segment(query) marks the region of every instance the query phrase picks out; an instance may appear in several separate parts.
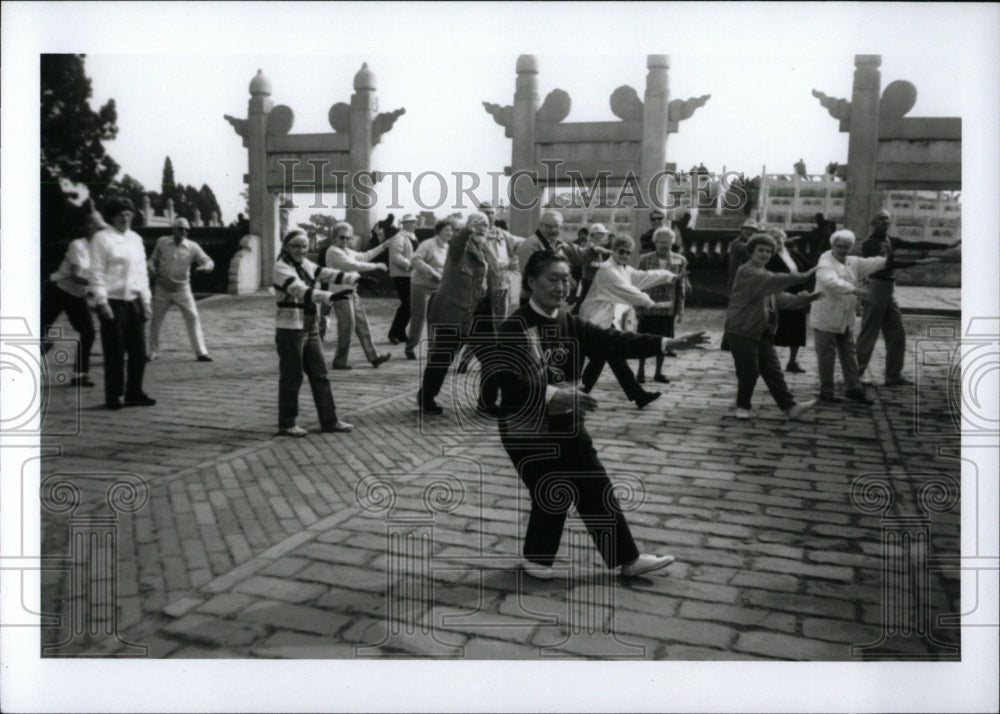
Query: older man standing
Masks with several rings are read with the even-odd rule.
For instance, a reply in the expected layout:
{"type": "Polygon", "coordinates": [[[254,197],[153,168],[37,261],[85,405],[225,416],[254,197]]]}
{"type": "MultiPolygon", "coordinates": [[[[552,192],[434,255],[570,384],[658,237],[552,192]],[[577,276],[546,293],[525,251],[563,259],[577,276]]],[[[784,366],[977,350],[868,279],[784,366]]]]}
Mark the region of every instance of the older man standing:
{"type": "Polygon", "coordinates": [[[388,338],[391,344],[405,343],[407,339],[407,326],[410,319],[410,299],[412,266],[411,261],[415,250],[419,244],[415,235],[416,218],[411,214],[405,214],[401,220],[402,227],[393,236],[391,223],[386,226],[386,240],[389,245],[389,271],[400,301],[389,330],[388,338]]]}
{"type": "Polygon", "coordinates": [[[650,214],[650,218],[651,228],[645,232],[640,237],[640,252],[644,254],[652,252],[656,249],[653,238],[654,232],[664,226],[665,214],[661,209],[653,209],[650,214]]]}
{"type": "MultiPolygon", "coordinates": [[[[562,213],[549,209],[542,212],[539,221],[539,227],[534,235],[523,241],[517,249],[517,257],[520,265],[526,265],[532,254],[542,250],[552,251],[564,257],[571,267],[582,268],[599,257],[607,257],[611,255],[611,251],[595,245],[582,246],[558,241],[563,221],[562,213]]],[[[521,283],[520,306],[526,305],[530,297],[530,290],[525,282],[521,283]]]]}
{"type": "MultiPolygon", "coordinates": [[[[894,297],[894,270],[939,261],[935,257],[916,261],[901,261],[893,259],[892,266],[873,273],[869,276],[869,296],[862,304],[863,313],[862,324],[857,343],[858,367],[862,374],[867,370],[880,330],[886,343],[885,386],[906,386],[914,383],[902,375],[906,346],[905,332],[899,307],[894,297]]],[[[928,242],[908,241],[887,234],[892,220],[891,214],[886,210],[881,210],[872,218],[873,233],[860,245],[863,257],[891,256],[896,249],[926,250],[938,250],[956,248],[961,241],[946,245],[928,242]]]]}
{"type": "Polygon", "coordinates": [[[164,318],[171,304],[176,304],[181,311],[186,324],[190,342],[198,361],[207,362],[213,361],[206,347],[195,300],[190,285],[190,272],[192,264],[197,265],[197,270],[208,272],[214,270],[214,263],[201,247],[187,237],[190,231],[190,223],[184,217],[177,217],[173,224],[173,235],[160,237],[148,262],[149,267],[154,277],[154,283],[150,337],[150,349],[147,359],[151,361],[158,358],[160,332],[164,318]]]}

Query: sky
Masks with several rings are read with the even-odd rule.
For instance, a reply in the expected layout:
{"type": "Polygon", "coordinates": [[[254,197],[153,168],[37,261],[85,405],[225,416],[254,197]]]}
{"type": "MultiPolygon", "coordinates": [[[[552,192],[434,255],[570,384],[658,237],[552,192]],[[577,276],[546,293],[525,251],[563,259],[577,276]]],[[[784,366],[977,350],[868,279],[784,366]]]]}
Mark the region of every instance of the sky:
{"type": "MultiPolygon", "coordinates": [[[[613,120],[607,98],[622,83],[644,93],[647,53],[671,55],[670,96],[713,95],[669,140],[666,157],[683,169],[702,162],[711,170],[790,172],[799,157],[816,173],[830,161],[846,162],[847,137],[809,91],[850,98],[855,53],[882,54],[882,87],[899,78],[915,83],[919,97],[910,115],[963,117],[963,254],[963,328],[982,317],[996,324],[1000,163],[1000,10],[996,4],[874,3],[609,3],[567,4],[473,3],[3,3],[0,99],[1,308],[36,325],[38,245],[38,54],[46,52],[86,52],[95,108],[111,97],[117,102],[119,135],[106,148],[129,175],[158,191],[164,157],[171,156],[177,182],[211,185],[229,222],[239,210],[247,154],[223,115],[246,116],[249,80],[261,68],[272,83],[274,103],[289,105],[297,116],[292,133],[330,131],[326,118],[330,104],[349,101],[353,76],[365,61],[377,75],[380,110],[407,109],[375,151],[375,169],[404,171],[501,171],[512,160],[510,143],[480,103],[511,104],[517,56],[526,52],[538,56],[540,96],[560,87],[573,98],[568,121],[613,120]]],[[[615,666],[613,679],[576,666],[545,665],[546,690],[527,703],[522,696],[533,672],[518,664],[459,663],[443,677],[443,663],[400,663],[391,670],[368,663],[297,664],[284,670],[263,662],[135,663],[126,677],[109,663],[36,662],[37,635],[0,627],[4,643],[27,637],[26,658],[17,661],[36,680],[27,697],[73,696],[48,708],[142,709],[170,702],[178,710],[205,710],[208,700],[197,698],[216,676],[251,709],[335,708],[372,710],[391,702],[399,709],[556,709],[805,710],[807,696],[822,710],[975,710],[981,705],[968,702],[996,672],[996,628],[970,628],[964,632],[962,665],[905,664],[905,668],[845,663],[835,670],[811,663],[792,670],[773,663],[754,670],[730,664],[615,666]],[[114,704],[107,703],[108,688],[89,685],[114,680],[114,704]]],[[[300,194],[294,223],[313,212],[300,194]]],[[[10,450],[2,450],[4,472],[17,473],[10,450]]],[[[4,405],[16,397],[4,371],[4,405]]],[[[3,519],[5,545],[15,519],[3,519]]],[[[978,533],[963,526],[963,542],[978,533]]]]}

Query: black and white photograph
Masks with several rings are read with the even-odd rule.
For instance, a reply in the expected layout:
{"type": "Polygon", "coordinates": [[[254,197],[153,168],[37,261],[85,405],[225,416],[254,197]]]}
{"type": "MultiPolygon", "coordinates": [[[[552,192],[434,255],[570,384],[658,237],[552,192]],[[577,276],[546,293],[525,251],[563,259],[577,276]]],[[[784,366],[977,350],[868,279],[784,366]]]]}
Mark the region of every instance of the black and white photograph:
{"type": "Polygon", "coordinates": [[[997,531],[1000,361],[1000,5],[993,3],[2,3],[1,499],[0,703],[4,711],[997,711],[1000,554],[997,531]]]}

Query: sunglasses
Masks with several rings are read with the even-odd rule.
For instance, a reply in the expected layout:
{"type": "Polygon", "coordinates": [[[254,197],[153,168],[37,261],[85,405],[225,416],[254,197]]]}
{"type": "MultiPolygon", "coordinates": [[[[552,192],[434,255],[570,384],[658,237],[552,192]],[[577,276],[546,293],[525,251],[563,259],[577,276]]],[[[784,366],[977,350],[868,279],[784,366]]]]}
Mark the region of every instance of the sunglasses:
{"type": "Polygon", "coordinates": [[[619,249],[615,252],[620,255],[629,255],[634,251],[627,249],[619,249]]]}

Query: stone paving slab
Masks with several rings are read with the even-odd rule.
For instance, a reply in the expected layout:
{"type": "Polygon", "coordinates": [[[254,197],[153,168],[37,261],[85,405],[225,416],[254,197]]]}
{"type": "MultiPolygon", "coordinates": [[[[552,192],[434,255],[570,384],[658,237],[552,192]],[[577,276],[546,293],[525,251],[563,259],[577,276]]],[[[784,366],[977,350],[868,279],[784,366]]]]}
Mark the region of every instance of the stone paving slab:
{"type": "MultiPolygon", "coordinates": [[[[955,348],[942,334],[958,334],[954,319],[906,317],[914,388],[874,388],[875,407],[829,406],[815,409],[801,422],[787,422],[759,384],[754,420],[737,423],[731,409],[736,387],[730,355],[715,348],[666,360],[664,396],[641,412],[628,403],[609,372],[594,389],[601,406],[588,425],[642,547],[673,553],[679,561],[659,575],[626,580],[606,574],[577,516],[570,515],[559,561],[561,575],[547,584],[526,578],[517,565],[527,510],[526,496],[490,422],[474,419],[465,395],[471,375],[450,381],[440,401],[453,408],[443,418],[418,418],[414,401],[421,363],[407,361],[383,340],[394,306],[391,300],[367,300],[375,340],[395,355],[376,372],[352,349],[353,371],[331,373],[339,414],[357,427],[352,433],[289,439],[275,436],[276,367],[271,297],[219,297],[198,302],[214,363],[194,362],[180,315],[167,315],[161,358],[147,367],[146,388],[160,401],[155,408],[107,412],[99,407],[100,391],[51,386],[45,426],[59,452],[43,460],[42,476],[61,475],[79,487],[81,504],[72,515],[44,513],[44,549],[52,554],[67,554],[67,533],[77,516],[107,514],[106,487],[121,474],[133,474],[149,488],[144,505],[118,518],[118,607],[114,612],[121,641],[145,644],[152,657],[366,658],[371,657],[848,660],[876,655],[850,647],[877,641],[883,626],[884,574],[900,572],[910,563],[881,539],[888,519],[920,515],[928,497],[943,504],[958,493],[925,492],[930,477],[958,478],[954,398],[957,372],[927,345],[955,348]],[[868,492],[852,482],[869,473],[868,492]],[[876,508],[890,492],[893,499],[883,514],[876,508]]],[[[64,614],[63,626],[42,631],[47,644],[64,641],[79,590],[66,569],[44,579],[43,610],[64,614]]],[[[940,508],[922,521],[934,556],[956,556],[959,548],[958,510],[940,508]]],[[[954,659],[958,633],[933,625],[933,637],[893,642],[899,657],[954,659]]],[[[958,580],[931,571],[927,596],[931,615],[958,612],[958,580]]],[[[799,356],[807,374],[787,376],[791,390],[803,399],[817,391],[812,343],[799,356]]],[[[719,344],[722,312],[692,309],[680,331],[706,329],[719,344]]],[[[121,643],[70,638],[61,653],[111,653],[125,649],[121,643]]],[[[306,388],[300,396],[301,424],[315,430],[315,414],[306,388]]],[[[871,370],[878,375],[884,350],[880,341],[871,370]]],[[[46,379],[56,386],[59,369],[53,365],[46,379]]]]}

